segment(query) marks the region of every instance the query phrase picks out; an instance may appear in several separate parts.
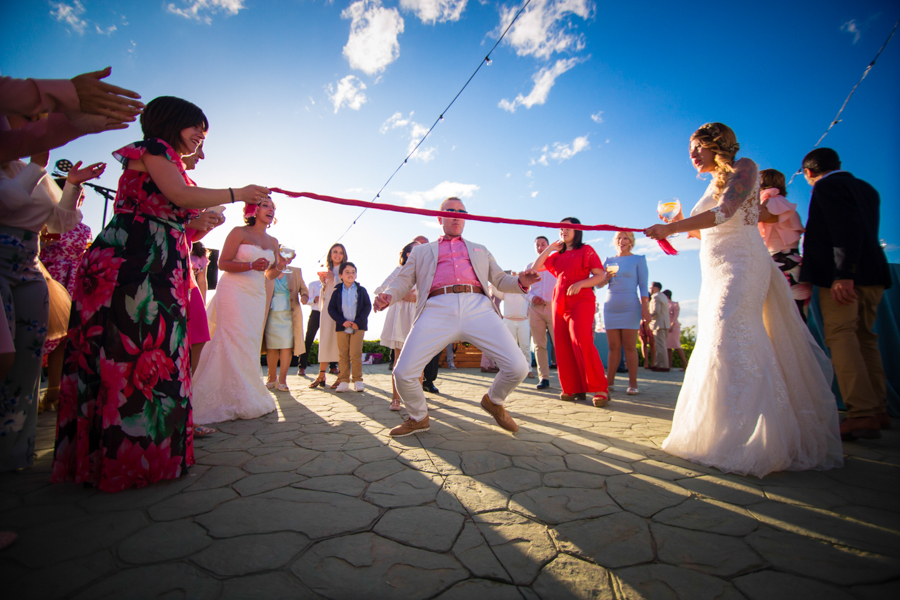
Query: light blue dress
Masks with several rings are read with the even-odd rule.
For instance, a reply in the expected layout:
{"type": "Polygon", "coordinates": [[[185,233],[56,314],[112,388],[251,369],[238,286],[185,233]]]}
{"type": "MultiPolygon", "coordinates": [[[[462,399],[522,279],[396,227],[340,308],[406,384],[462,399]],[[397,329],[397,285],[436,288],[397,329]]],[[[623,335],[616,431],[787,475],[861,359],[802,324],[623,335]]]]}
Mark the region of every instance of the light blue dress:
{"type": "Polygon", "coordinates": [[[611,265],[618,265],[619,269],[616,275],[609,283],[606,299],[603,306],[603,313],[605,329],[639,329],[641,318],[641,304],[640,297],[649,297],[648,288],[648,268],[644,255],[610,256],[604,260],[604,264],[607,268],[611,265]]]}

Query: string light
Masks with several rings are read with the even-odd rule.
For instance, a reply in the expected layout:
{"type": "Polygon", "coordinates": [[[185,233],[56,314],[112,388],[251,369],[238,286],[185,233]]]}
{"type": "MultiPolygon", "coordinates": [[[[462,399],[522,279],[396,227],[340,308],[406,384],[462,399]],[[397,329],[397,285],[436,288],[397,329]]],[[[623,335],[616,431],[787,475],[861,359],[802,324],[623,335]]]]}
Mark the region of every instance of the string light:
{"type": "MultiPolygon", "coordinates": [[[[491,65],[492,63],[490,56],[522,14],[532,0],[526,0],[522,7],[518,10],[514,17],[487,54],[472,74],[466,81],[447,106],[441,113],[424,135],[406,157],[388,178],[370,202],[375,202],[394,177],[404,165],[408,164],[408,159],[413,156],[425,140],[431,133],[438,123],[443,121],[445,115],[484,65],[491,65]]],[[[341,241],[368,209],[364,208],[361,212],[346,230],[341,234],[336,243],[341,241]]],[[[325,259],[323,255],[320,261],[325,259]]]]}
{"type": "MultiPolygon", "coordinates": [[[[840,116],[848,104],[850,99],[864,79],[865,79],[892,38],[897,29],[900,24],[900,19],[895,24],[890,34],[878,52],[873,60],[869,63],[861,77],[851,90],[837,114],[826,130],[813,147],[818,147],[834,126],[841,122],[840,116]]],[[[788,182],[788,186],[792,183],[795,178],[802,173],[802,166],[798,171],[794,173],[788,182]]]]}

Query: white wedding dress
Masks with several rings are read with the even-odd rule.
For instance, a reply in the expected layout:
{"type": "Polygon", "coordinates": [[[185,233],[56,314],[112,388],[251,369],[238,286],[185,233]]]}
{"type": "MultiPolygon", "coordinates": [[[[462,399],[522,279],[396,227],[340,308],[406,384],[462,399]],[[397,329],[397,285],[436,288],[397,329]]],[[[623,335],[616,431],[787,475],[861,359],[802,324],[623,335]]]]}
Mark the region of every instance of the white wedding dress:
{"type": "MultiPolygon", "coordinates": [[[[238,273],[225,272],[218,283],[215,295],[207,308],[211,337],[202,352],[193,382],[193,423],[201,425],[239,419],[252,419],[276,410],[274,398],[265,387],[261,377],[260,352],[266,317],[264,272],[252,270],[238,273]]],[[[252,262],[262,257],[274,262],[274,253],[254,245],[240,244],[234,260],[241,262],[252,262]]]]}
{"type": "Polygon", "coordinates": [[[799,315],[788,283],[769,254],[758,231],[758,167],[746,157],[737,162],[721,204],[717,208],[713,182],[692,211],[692,216],[715,208],[717,218],[715,227],[702,230],[700,257],[702,280],[698,311],[697,338],[674,413],[671,432],[661,447],[671,454],[727,472],[762,477],[771,472],[786,470],[828,469],[842,466],[843,460],[836,403],[831,391],[832,367],[799,315]]]}

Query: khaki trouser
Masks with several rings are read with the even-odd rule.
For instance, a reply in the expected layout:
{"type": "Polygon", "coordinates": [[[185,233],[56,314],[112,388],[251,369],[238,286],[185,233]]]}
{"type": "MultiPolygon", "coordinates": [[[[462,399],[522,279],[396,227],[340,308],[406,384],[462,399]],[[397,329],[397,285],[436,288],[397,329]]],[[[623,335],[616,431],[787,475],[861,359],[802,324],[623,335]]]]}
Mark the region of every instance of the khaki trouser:
{"type": "Polygon", "coordinates": [[[351,367],[352,369],[352,382],[358,382],[363,381],[362,372],[362,362],[361,358],[365,331],[357,330],[350,334],[341,331],[336,333],[337,342],[339,357],[339,367],[340,371],[338,382],[350,382],[351,367]]]}
{"type": "Polygon", "coordinates": [[[532,304],[528,306],[528,315],[531,335],[535,348],[535,354],[538,367],[539,379],[550,379],[550,373],[547,346],[547,337],[548,331],[555,344],[553,336],[552,318],[551,305],[536,306],[532,304]]]}
{"type": "Polygon", "coordinates": [[[670,368],[667,349],[667,340],[669,329],[667,328],[660,328],[653,331],[655,343],[655,352],[654,367],[662,369],[666,369],[670,368]]]}
{"type": "Polygon", "coordinates": [[[886,378],[878,346],[878,336],[873,331],[878,306],[884,291],[884,286],[855,286],[858,300],[846,306],[840,306],[832,299],[830,288],[819,288],[819,297],[823,321],[825,342],[831,353],[831,357],[840,390],[848,410],[848,418],[869,417],[886,411],[886,378]]]}

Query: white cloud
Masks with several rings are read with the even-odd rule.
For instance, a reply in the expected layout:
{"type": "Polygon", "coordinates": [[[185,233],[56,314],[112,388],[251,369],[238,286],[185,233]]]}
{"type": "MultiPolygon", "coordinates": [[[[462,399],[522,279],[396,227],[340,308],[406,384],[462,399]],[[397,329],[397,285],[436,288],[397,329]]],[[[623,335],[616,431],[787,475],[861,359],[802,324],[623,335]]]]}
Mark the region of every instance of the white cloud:
{"type": "MultiPolygon", "coordinates": [[[[382,125],[379,129],[380,133],[384,134],[393,129],[402,128],[406,129],[409,137],[409,143],[407,149],[408,153],[412,152],[429,131],[429,128],[412,120],[413,113],[411,112],[408,118],[404,118],[401,112],[396,112],[387,120],[382,125]]],[[[429,162],[435,158],[436,147],[420,146],[411,156],[412,159],[425,163],[429,162]]]]}
{"type": "Polygon", "coordinates": [[[440,183],[430,190],[425,191],[405,192],[393,192],[393,194],[403,199],[407,206],[417,207],[420,208],[431,202],[442,201],[449,197],[467,198],[472,196],[480,187],[474,184],[467,184],[445,181],[440,183]]]}
{"type": "Polygon", "coordinates": [[[210,25],[212,19],[212,15],[218,13],[224,13],[227,15],[236,15],[241,9],[245,9],[244,0],[181,0],[181,4],[184,8],[180,8],[174,3],[170,3],[166,5],[166,11],[173,14],[189,19],[205,23],[210,25]]]}
{"type": "Polygon", "coordinates": [[[520,105],[530,109],[535,104],[541,105],[545,103],[550,91],[554,85],[557,77],[569,70],[581,61],[577,58],[559,59],[552,67],[544,67],[532,76],[534,87],[527,97],[520,94],[511,102],[504,98],[498,103],[499,107],[510,112],[515,112],[516,107],[520,105]]]}
{"type": "Polygon", "coordinates": [[[539,193],[538,191],[535,191],[531,193],[531,197],[533,198],[537,197],[539,193]]]}
{"type": "MultiPolygon", "coordinates": [[[[586,19],[590,17],[593,10],[593,3],[589,0],[534,0],[516,21],[504,40],[515,48],[519,56],[531,55],[540,58],[549,58],[553,53],[581,50],[584,46],[583,36],[572,31],[569,16],[574,15],[586,19]]],[[[498,36],[507,28],[519,9],[518,5],[500,7],[500,23],[497,30],[498,36]]]]}
{"type": "Polygon", "coordinates": [[[369,75],[376,75],[399,57],[398,35],[404,31],[404,21],[396,8],[387,9],[382,7],[381,0],[357,0],[341,13],[342,18],[351,20],[349,40],[343,49],[343,54],[352,68],[360,70],[369,75]]]}
{"type": "Polygon", "coordinates": [[[571,144],[565,144],[558,142],[553,143],[552,146],[544,146],[541,150],[542,154],[539,158],[531,160],[530,164],[540,164],[548,167],[549,160],[554,160],[560,163],[571,158],[581,151],[590,149],[590,143],[587,135],[575,138],[571,144]]]}
{"type": "Polygon", "coordinates": [[[853,44],[856,44],[859,40],[861,35],[861,31],[859,29],[855,20],[850,20],[842,25],[840,28],[841,31],[849,33],[853,35],[853,44]]]}
{"type": "Polygon", "coordinates": [[[100,26],[95,24],[95,27],[98,34],[110,36],[113,32],[117,31],[117,26],[113,25],[105,29],[101,29],[100,26]]]}
{"type": "Polygon", "coordinates": [[[345,105],[352,110],[359,110],[363,104],[367,102],[367,97],[363,92],[366,88],[365,84],[353,75],[348,75],[339,81],[336,86],[330,83],[327,87],[328,96],[334,107],[334,112],[337,113],[340,108],[345,105]]]}
{"type": "Polygon", "coordinates": [[[414,12],[419,19],[424,23],[431,23],[453,21],[458,21],[467,4],[467,0],[400,0],[400,7],[405,10],[414,12]]]}
{"type": "Polygon", "coordinates": [[[88,22],[80,17],[87,11],[79,0],[75,0],[71,5],[60,2],[50,2],[51,6],[55,8],[50,13],[58,22],[63,22],[74,31],[79,34],[83,34],[88,24],[88,22]]]}
{"type": "Polygon", "coordinates": [[[591,114],[591,118],[595,123],[599,123],[597,124],[603,123],[603,119],[602,117],[603,111],[598,111],[598,112],[592,115],[591,114]]]}

